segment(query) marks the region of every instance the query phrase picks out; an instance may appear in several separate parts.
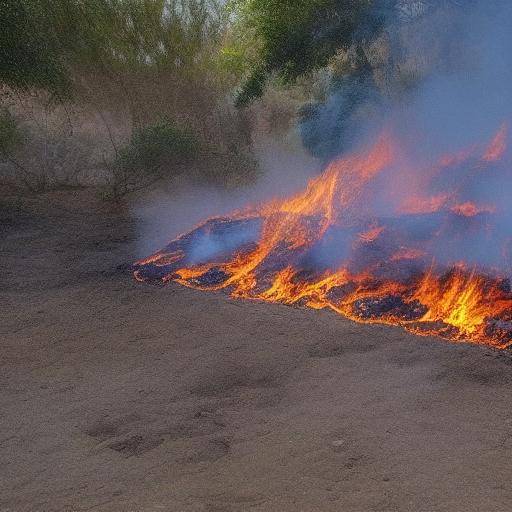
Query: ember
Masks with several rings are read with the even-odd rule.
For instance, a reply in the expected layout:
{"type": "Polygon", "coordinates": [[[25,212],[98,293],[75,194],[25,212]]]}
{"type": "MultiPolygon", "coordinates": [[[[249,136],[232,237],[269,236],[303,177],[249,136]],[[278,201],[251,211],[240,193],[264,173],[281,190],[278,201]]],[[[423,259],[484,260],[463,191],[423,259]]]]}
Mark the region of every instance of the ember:
{"type": "Polygon", "coordinates": [[[162,250],[133,266],[137,280],[164,282],[173,280],[187,286],[204,290],[225,290],[235,297],[331,309],[356,321],[398,324],[418,334],[437,335],[454,340],[466,340],[504,348],[512,344],[512,294],[508,282],[511,240],[502,236],[508,203],[502,200],[493,205],[487,193],[479,202],[481,176],[491,173],[505,184],[512,178],[506,157],[507,127],[504,123],[488,144],[445,155],[436,163],[416,174],[420,176],[405,193],[386,201],[404,180],[404,167],[401,163],[402,149],[389,132],[384,133],[372,147],[334,161],[298,195],[233,213],[230,217],[210,219],[195,229],[178,237],[162,250]]]}

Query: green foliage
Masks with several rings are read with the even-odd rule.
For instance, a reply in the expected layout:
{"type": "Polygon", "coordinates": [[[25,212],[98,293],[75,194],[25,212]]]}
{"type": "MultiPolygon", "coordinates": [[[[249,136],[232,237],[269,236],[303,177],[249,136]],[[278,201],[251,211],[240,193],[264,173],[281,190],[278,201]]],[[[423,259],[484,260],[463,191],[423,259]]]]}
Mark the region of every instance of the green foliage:
{"type": "Polygon", "coordinates": [[[135,131],[128,145],[120,150],[117,159],[117,165],[126,170],[139,170],[146,173],[153,174],[159,173],[164,166],[171,166],[188,160],[197,152],[199,145],[198,141],[193,133],[178,126],[166,119],[156,124],[144,127],[135,131]]]}
{"type": "Polygon", "coordinates": [[[196,136],[190,131],[180,127],[168,120],[164,119],[157,123],[135,130],[129,143],[124,147],[120,149],[112,166],[113,178],[108,195],[114,199],[118,199],[130,192],[146,187],[158,179],[180,174],[186,164],[190,163],[200,150],[200,145],[196,136]]]}
{"type": "MultiPolygon", "coordinates": [[[[286,81],[291,81],[302,75],[326,65],[331,57],[339,50],[356,46],[374,37],[381,27],[389,1],[363,0],[236,0],[232,5],[240,26],[239,31],[248,31],[253,39],[252,47],[258,50],[249,50],[249,58],[252,62],[249,68],[248,78],[242,87],[238,99],[239,104],[244,104],[261,95],[267,77],[274,72],[286,81]]],[[[361,66],[367,65],[362,58],[361,66]]]]}
{"type": "Polygon", "coordinates": [[[182,66],[199,57],[201,53],[211,48],[222,32],[223,20],[217,0],[146,0],[142,2],[138,0],[89,0],[85,2],[70,2],[66,0],[43,0],[54,7],[54,16],[63,49],[67,49],[70,53],[69,58],[78,64],[93,65],[99,61],[103,66],[126,69],[182,66]]]}
{"type": "Polygon", "coordinates": [[[46,17],[43,2],[20,0],[3,0],[0,5],[0,82],[17,89],[27,89],[33,87],[42,88],[60,96],[66,95],[69,90],[69,80],[59,56],[57,40],[52,33],[52,25],[41,21],[46,17]]]}
{"type": "Polygon", "coordinates": [[[101,72],[113,72],[121,70],[174,69],[185,69],[192,64],[197,66],[215,59],[226,21],[220,0],[30,0],[3,0],[0,4],[0,82],[15,88],[26,89],[34,87],[45,89],[62,97],[71,94],[73,75],[83,69],[101,72]]]}
{"type": "Polygon", "coordinates": [[[247,105],[254,99],[262,96],[267,78],[267,74],[262,67],[256,67],[251,73],[247,79],[242,84],[235,97],[235,105],[238,107],[242,107],[247,105]]]}

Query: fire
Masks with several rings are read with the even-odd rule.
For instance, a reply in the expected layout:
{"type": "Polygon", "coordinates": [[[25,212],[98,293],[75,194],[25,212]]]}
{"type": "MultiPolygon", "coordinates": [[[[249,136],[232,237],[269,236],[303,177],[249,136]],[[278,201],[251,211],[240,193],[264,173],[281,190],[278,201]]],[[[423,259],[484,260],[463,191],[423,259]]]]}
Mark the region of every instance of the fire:
{"type": "Polygon", "coordinates": [[[428,307],[428,311],[421,320],[426,321],[441,321],[457,328],[461,334],[468,336],[476,332],[483,324],[488,313],[483,295],[484,281],[473,273],[466,275],[461,271],[457,271],[443,283],[428,273],[422,281],[415,295],[417,299],[428,307]]]}
{"type": "Polygon", "coordinates": [[[233,297],[329,309],[359,322],[377,322],[401,325],[414,333],[439,335],[454,340],[466,340],[504,348],[512,344],[512,294],[507,277],[510,270],[508,236],[501,236],[500,209],[489,203],[488,193],[482,202],[476,197],[482,188],[482,167],[499,168],[504,180],[511,180],[509,168],[502,164],[507,148],[507,127],[504,123],[488,146],[466,148],[444,156],[431,169],[415,170],[401,164],[401,158],[405,151],[389,129],[371,146],[333,161],[322,174],[311,180],[303,191],[287,199],[278,199],[234,213],[229,217],[213,218],[175,239],[164,249],[134,265],[135,278],[145,281],[176,282],[189,287],[205,290],[227,290],[233,297]],[[404,188],[404,182],[409,188],[395,200],[395,190],[404,188]],[[417,178],[408,180],[404,167],[417,178]],[[210,248],[203,254],[198,248],[210,248]]]}
{"type": "Polygon", "coordinates": [[[359,237],[363,242],[370,243],[376,240],[384,230],[384,227],[380,226],[373,228],[366,232],[362,233],[360,233],[359,237]]]}
{"type": "Polygon", "coordinates": [[[442,193],[435,196],[427,197],[412,196],[405,201],[400,210],[402,213],[411,214],[416,214],[431,213],[439,211],[447,202],[449,198],[449,194],[442,193]]]}
{"type": "Polygon", "coordinates": [[[503,156],[506,150],[508,130],[508,124],[504,122],[489,145],[484,155],[483,159],[488,162],[494,162],[500,160],[503,156]]]}

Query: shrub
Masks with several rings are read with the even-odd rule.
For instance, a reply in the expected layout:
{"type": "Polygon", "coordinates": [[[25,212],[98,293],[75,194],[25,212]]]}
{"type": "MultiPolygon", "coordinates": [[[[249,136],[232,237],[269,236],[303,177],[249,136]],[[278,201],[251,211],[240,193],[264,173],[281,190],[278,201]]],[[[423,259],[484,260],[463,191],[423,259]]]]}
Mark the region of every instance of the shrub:
{"type": "Polygon", "coordinates": [[[10,110],[0,111],[0,181],[21,192],[27,191],[37,193],[53,189],[82,186],[92,169],[96,143],[86,134],[72,127],[70,117],[63,117],[62,112],[45,109],[38,110],[34,98],[30,97],[31,104],[25,104],[26,108],[21,110],[20,105],[12,105],[10,110]]]}
{"type": "Polygon", "coordinates": [[[182,173],[185,165],[191,162],[197,155],[200,150],[200,145],[196,136],[190,131],[179,126],[168,120],[163,120],[157,123],[135,130],[128,144],[119,150],[112,166],[112,178],[109,195],[116,200],[128,193],[145,187],[157,180],[164,177],[170,177],[182,173]]]}
{"type": "Polygon", "coordinates": [[[128,146],[120,150],[118,160],[119,165],[126,168],[144,169],[150,173],[158,173],[165,164],[175,164],[191,158],[198,147],[197,139],[191,132],[179,127],[168,121],[164,120],[155,125],[151,125],[135,131],[128,146]]]}

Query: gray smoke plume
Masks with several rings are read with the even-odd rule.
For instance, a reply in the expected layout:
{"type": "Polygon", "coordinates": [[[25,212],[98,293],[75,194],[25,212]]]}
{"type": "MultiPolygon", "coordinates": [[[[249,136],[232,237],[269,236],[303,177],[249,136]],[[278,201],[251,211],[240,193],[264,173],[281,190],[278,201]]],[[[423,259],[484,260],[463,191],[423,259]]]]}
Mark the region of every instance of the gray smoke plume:
{"type": "MultiPolygon", "coordinates": [[[[468,202],[486,207],[491,204],[495,212],[492,218],[482,216],[473,221],[465,221],[468,229],[447,231],[428,247],[429,257],[449,265],[462,259],[471,264],[496,268],[508,272],[509,253],[503,248],[512,224],[512,209],[510,205],[512,170],[507,158],[494,166],[492,172],[480,173],[476,161],[469,161],[427,181],[425,177],[445,153],[454,155],[476,146],[481,156],[501,125],[511,119],[512,95],[510,87],[512,68],[509,57],[512,46],[512,5],[504,0],[402,1],[394,5],[382,36],[366,49],[373,71],[332,77],[329,94],[324,102],[312,104],[305,108],[298,129],[306,148],[317,160],[308,158],[295,147],[286,149],[269,139],[258,142],[257,149],[265,175],[257,186],[249,190],[228,193],[194,187],[181,194],[161,194],[153,202],[138,209],[138,214],[143,220],[144,237],[140,247],[141,257],[157,249],[179,233],[189,229],[208,216],[225,214],[248,203],[287,195],[304,187],[309,177],[320,169],[319,161],[325,163],[345,151],[350,151],[367,143],[385,126],[400,145],[400,158],[370,183],[365,191],[365,208],[374,219],[388,218],[399,214],[405,200],[416,197],[436,198],[447,195],[444,208],[448,211],[468,202]]],[[[337,258],[350,258],[351,239],[346,239],[332,249],[333,254],[320,254],[319,260],[332,262],[337,258]]],[[[408,221],[418,237],[428,230],[429,216],[408,221]]],[[[199,251],[203,256],[216,248],[204,246],[199,251]]]]}

